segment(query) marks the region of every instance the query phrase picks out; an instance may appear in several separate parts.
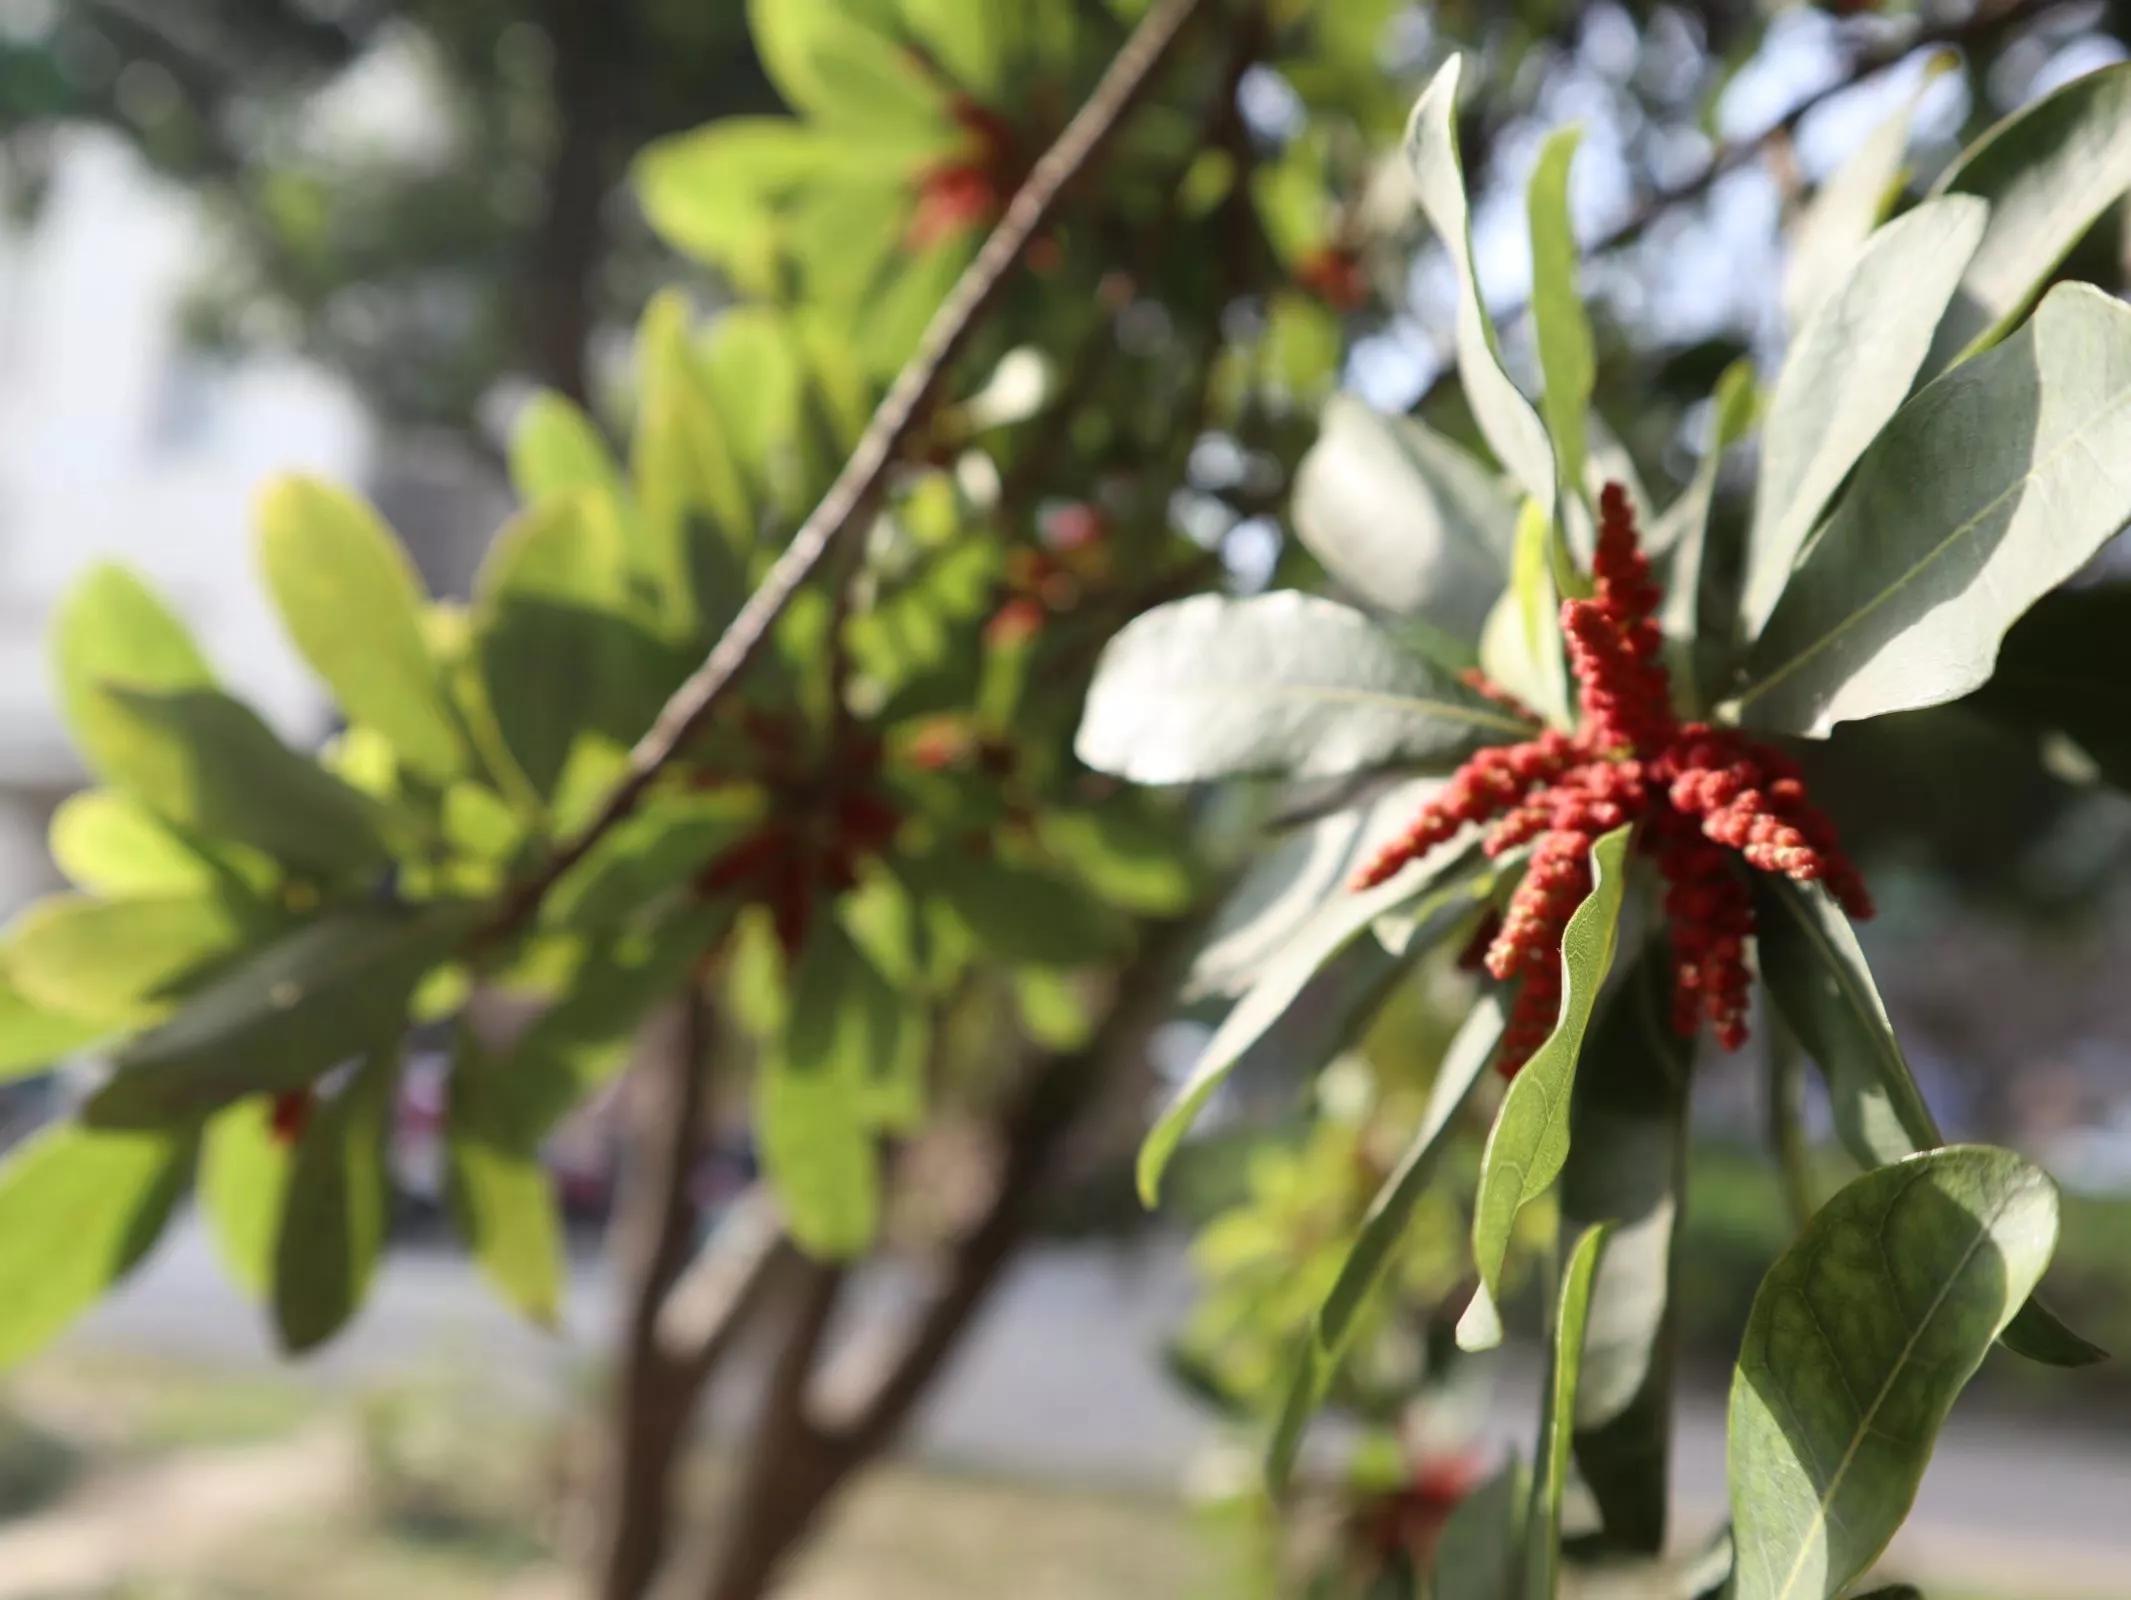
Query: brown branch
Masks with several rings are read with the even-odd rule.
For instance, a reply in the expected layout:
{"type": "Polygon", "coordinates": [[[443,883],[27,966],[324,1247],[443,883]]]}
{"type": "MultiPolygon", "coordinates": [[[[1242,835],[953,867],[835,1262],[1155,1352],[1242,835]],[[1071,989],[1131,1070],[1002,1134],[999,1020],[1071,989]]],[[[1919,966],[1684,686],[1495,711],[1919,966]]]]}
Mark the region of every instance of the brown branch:
{"type": "Polygon", "coordinates": [[[653,783],[706,721],[766,643],[777,620],[843,534],[862,523],[919,424],[942,377],[995,304],[1029,243],[1046,224],[1064,191],[1089,165],[1150,85],[1201,0],[1158,0],[1118,53],[1082,108],[1031,171],[984,245],[938,309],[913,355],[888,391],[840,475],[695,673],[676,691],[631,754],[629,768],[591,822],[553,854],[543,868],[504,895],[486,933],[491,940],[521,925],[560,878],[638,806],[653,783]]]}

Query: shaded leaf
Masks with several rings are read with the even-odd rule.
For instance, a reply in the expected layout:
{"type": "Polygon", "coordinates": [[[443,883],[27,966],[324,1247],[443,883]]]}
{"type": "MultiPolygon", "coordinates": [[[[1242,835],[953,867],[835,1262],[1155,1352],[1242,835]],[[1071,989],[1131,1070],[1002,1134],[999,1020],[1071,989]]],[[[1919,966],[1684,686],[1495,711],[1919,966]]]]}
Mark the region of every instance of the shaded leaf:
{"type": "Polygon", "coordinates": [[[447,1125],[448,1195],[454,1222],[481,1272],[508,1303],[542,1326],[554,1326],[560,1313],[565,1268],[561,1219],[552,1181],[528,1130],[518,1089],[510,1080],[515,1060],[487,1056],[463,1033],[453,1064],[447,1125]]]}
{"type": "Polygon", "coordinates": [[[1737,1600],[1829,1600],[1871,1566],[1908,1513],[1939,1428],[1954,1400],[2039,1277],[2055,1245],[2058,1223],[2057,1193],[2045,1174],[2009,1152],[1971,1146],[1932,1151],[1868,1173],[1838,1192],[1770,1271],[1755,1299],[1730,1395],[1729,1440],[1737,1600]]]}
{"type": "Polygon", "coordinates": [[[402,762],[433,779],[448,779],[464,768],[465,751],[423,636],[422,609],[426,598],[403,548],[368,506],[319,480],[290,476],[272,483],[259,500],[256,549],[267,586],[295,645],[352,721],[373,727],[389,741],[402,762]]]}
{"type": "Polygon", "coordinates": [[[1177,783],[1254,773],[1328,778],[1395,763],[1449,763],[1484,742],[1525,738],[1529,725],[1467,690],[1442,669],[1402,645],[1359,613],[1316,597],[1286,592],[1239,600],[1206,594],[1146,611],[1112,637],[1091,686],[1075,748],[1089,766],[1143,783],[1177,783]]]}
{"type": "Polygon", "coordinates": [[[842,124],[886,141],[908,141],[917,153],[946,144],[954,133],[946,118],[946,98],[913,57],[843,0],[748,0],[749,34],[774,84],[793,106],[830,125],[842,124]]]}
{"type": "Polygon", "coordinates": [[[1532,317],[1544,383],[1541,409],[1557,462],[1563,500],[1580,495],[1585,476],[1587,414],[1596,377],[1596,363],[1590,326],[1577,287],[1577,248],[1569,202],[1569,178],[1582,130],[1572,125],[1555,131],[1542,146],[1529,181],[1527,204],[1532,256],[1532,317]]]}
{"type": "Polygon", "coordinates": [[[291,1154],[274,1254],[272,1307],[281,1345],[293,1355],[311,1350],[335,1335],[359,1307],[367,1291],[386,1230],[390,1195],[385,1163],[385,1142],[398,1072],[397,1041],[368,1059],[336,1093],[321,1096],[291,1154]]]}
{"type": "Polygon", "coordinates": [[[950,846],[904,865],[911,881],[924,893],[941,901],[986,958],[1011,965],[1070,967],[1097,960],[1116,948],[1120,929],[1114,917],[1086,891],[1043,869],[995,856],[975,856],[950,846]]]}
{"type": "Polygon", "coordinates": [[[1435,1556],[1431,1593],[1435,1600],[1511,1600],[1530,1500],[1530,1474],[1519,1461],[1511,1460],[1493,1477],[1465,1497],[1446,1522],[1435,1556]]]}
{"type": "Polygon", "coordinates": [[[2124,643],[2131,635],[2131,582],[2120,581],[2060,590],[2044,597],[2005,637],[1992,678],[1970,703],[2033,732],[2047,730],[2062,733],[2095,763],[2102,776],[2122,790],[2131,788],[2131,655],[2124,643]]]}
{"type": "Polygon", "coordinates": [[[1517,1213],[1551,1186],[1566,1162],[1570,1140],[1570,1104],[1586,1029],[1613,962],[1626,873],[1625,855],[1633,827],[1623,826],[1592,845],[1593,888],[1568,921],[1562,940],[1563,1000],[1554,1030],[1513,1079],[1486,1142],[1474,1206],[1473,1247],[1482,1290],[1458,1325],[1459,1344],[1466,1349],[1488,1348],[1500,1340],[1500,1328],[1493,1309],[1517,1213]]]}
{"type": "Polygon", "coordinates": [[[559,882],[541,907],[544,922],[584,930],[608,926],[636,915],[663,894],[684,889],[691,878],[762,819],[763,800],[753,791],[735,789],[665,796],[644,806],[609,832],[559,882]]]}
{"type": "Polygon", "coordinates": [[[1525,1531],[1528,1566],[1524,1594],[1534,1600],[1553,1600],[1559,1593],[1561,1508],[1570,1470],[1572,1436],[1578,1409],[1586,1334],[1590,1319],[1594,1283],[1608,1245],[1609,1226],[1600,1223],[1584,1230],[1572,1249],[1562,1274],[1551,1342],[1547,1402],[1544,1410],[1532,1509],[1525,1531]]]}
{"type": "Polygon", "coordinates": [[[182,1190],[191,1155],[191,1141],[174,1135],[96,1132],[65,1123],[50,1126],[10,1152],[0,1171],[0,1365],[11,1364],[38,1350],[144,1258],[160,1235],[182,1190]]]}
{"type": "Polygon", "coordinates": [[[1756,726],[1819,736],[1842,721],[1945,702],[1986,681],[2004,633],[2030,605],[2077,570],[2131,516],[2131,474],[2120,469],[2131,447],[2131,310],[2084,284],[2054,289],[2019,333],[1932,383],[1901,409],[1857,465],[1854,482],[1819,537],[1809,546],[1752,654],[1734,708],[1756,726]]]}
{"type": "Polygon", "coordinates": [[[1731,619],[1722,613],[1729,610],[1708,582],[1710,518],[1725,451],[1750,431],[1758,411],[1759,394],[1750,362],[1743,358],[1731,364],[1720,377],[1711,400],[1711,436],[1689,484],[1666,511],[1659,542],[1670,551],[1665,591],[1658,618],[1666,638],[1666,655],[1678,703],[1698,711],[1709,688],[1720,682],[1730,654],[1731,619]]]}
{"type": "Polygon", "coordinates": [[[1751,641],[1774,610],[1798,556],[1824,508],[1881,428],[1904,402],[1928,352],[1934,330],[1983,232],[1989,208],[1971,196],[1930,200],[1873,234],[1853,265],[1800,328],[1786,355],[1769,404],[1738,616],[1740,638],[1751,641]]]}

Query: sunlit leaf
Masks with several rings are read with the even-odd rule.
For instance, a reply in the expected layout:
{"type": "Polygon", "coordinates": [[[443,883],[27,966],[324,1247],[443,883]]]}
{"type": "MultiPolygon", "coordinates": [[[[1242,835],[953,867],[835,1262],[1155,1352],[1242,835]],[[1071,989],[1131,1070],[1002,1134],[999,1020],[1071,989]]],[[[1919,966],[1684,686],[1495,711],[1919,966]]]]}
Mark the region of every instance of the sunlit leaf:
{"type": "Polygon", "coordinates": [[[178,992],[242,948],[248,931],[246,919],[224,901],[199,895],[104,902],[78,896],[56,896],[35,903],[10,925],[0,952],[0,969],[28,1002],[92,1023],[133,1023],[160,1014],[178,992]]]}
{"type": "Polygon", "coordinates": [[[1554,451],[1564,498],[1581,493],[1585,473],[1587,414],[1597,372],[1591,330],[1577,287],[1577,248],[1569,202],[1570,172],[1582,130],[1572,126],[1553,132],[1542,146],[1530,179],[1527,200],[1533,266],[1532,315],[1544,384],[1541,408],[1554,451]]]}

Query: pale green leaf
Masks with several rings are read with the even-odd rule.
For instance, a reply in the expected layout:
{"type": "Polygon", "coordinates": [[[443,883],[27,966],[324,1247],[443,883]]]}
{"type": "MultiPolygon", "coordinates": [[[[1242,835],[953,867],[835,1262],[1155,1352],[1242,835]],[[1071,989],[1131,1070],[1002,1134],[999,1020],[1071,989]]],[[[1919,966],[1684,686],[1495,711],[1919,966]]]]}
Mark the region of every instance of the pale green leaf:
{"type": "Polygon", "coordinates": [[[96,775],[153,805],[157,798],[130,784],[138,730],[111,698],[110,689],[117,685],[164,691],[213,687],[214,675],[181,622],[140,580],[119,566],[96,565],[75,585],[61,607],[52,632],[54,673],[67,723],[87,766],[96,775]]]}
{"type": "Polygon", "coordinates": [[[48,844],[55,863],[75,886],[110,899],[195,895],[211,892],[223,882],[216,864],[136,800],[107,790],[86,790],[66,798],[52,816],[48,844]]]}
{"type": "Polygon", "coordinates": [[[224,901],[194,895],[108,902],[64,894],[36,902],[12,923],[0,951],[0,966],[15,989],[31,1003],[86,1022],[109,1025],[142,1021],[167,1010],[172,997],[241,949],[248,931],[245,919],[224,901]]]}
{"type": "Polygon", "coordinates": [[[1570,713],[1570,683],[1560,625],[1560,599],[1552,564],[1553,537],[1545,511],[1539,502],[1527,500],[1516,524],[1514,557],[1510,581],[1487,618],[1479,639],[1479,667],[1491,682],[1512,694],[1557,725],[1567,725],[1570,713]]]}
{"type": "Polygon", "coordinates": [[[557,494],[583,489],[618,496],[622,488],[621,473],[608,443],[590,417],[565,395],[543,390],[528,401],[513,424],[509,461],[512,484],[522,502],[531,504],[557,494]]]}
{"type": "Polygon", "coordinates": [[[111,1030],[106,1023],[70,1016],[32,1002],[5,975],[5,959],[0,957],[0,1084],[36,1074],[60,1063],[107,1035],[111,1030]]]}
{"type": "Polygon", "coordinates": [[[1596,377],[1596,360],[1590,326],[1577,287],[1577,249],[1569,202],[1569,179],[1582,130],[1573,126],[1556,130],[1542,146],[1530,179],[1527,198],[1533,277],[1531,307],[1544,384],[1541,408],[1554,451],[1564,501],[1581,493],[1587,458],[1587,415],[1596,377]]]}
{"type": "Polygon", "coordinates": [[[207,1121],[201,1145],[195,1194],[226,1270],[249,1295],[263,1301],[271,1292],[276,1247],[291,1164],[292,1144],[274,1129],[274,1097],[254,1096],[234,1104],[207,1121]]]}

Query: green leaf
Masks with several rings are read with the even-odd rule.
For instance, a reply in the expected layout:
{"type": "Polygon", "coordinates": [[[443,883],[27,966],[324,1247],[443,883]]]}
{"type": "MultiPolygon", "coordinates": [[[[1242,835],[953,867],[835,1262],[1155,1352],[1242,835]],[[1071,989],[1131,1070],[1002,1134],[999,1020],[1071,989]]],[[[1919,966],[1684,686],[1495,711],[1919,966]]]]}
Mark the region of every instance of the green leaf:
{"type": "Polygon", "coordinates": [[[1572,1098],[1570,1150],[1560,1181],[1563,1232],[1576,1235],[1603,1222],[1614,1227],[1592,1286],[1573,1432],[1576,1473],[1598,1508],[1597,1548],[1609,1552],[1657,1557],[1665,1547],[1677,1312],[1672,1272],[1687,1183],[1688,1098],[1693,1049],[1670,1025],[1671,960],[1669,946],[1661,939],[1651,942],[1611,996],[1594,1029],[1572,1098]]]}
{"type": "Polygon", "coordinates": [[[1945,702],[1986,681],[2004,633],[2030,605],[2081,567],[2131,517],[2131,476],[2117,467],[2131,449],[2131,310],[2084,284],[2053,289],[2021,332],[1931,384],[1904,406],[1863,457],[1835,514],[1806,552],[1749,659],[1746,685],[1733,704],[1744,720],[1779,731],[1823,735],[1838,722],[1945,702]]]}
{"type": "MultiPolygon", "coordinates": [[[[1860,1166],[1888,1165],[1943,1143],[1942,1133],[1911,1073],[1851,925],[1822,888],[1756,874],[1757,955],[1772,1000],[1826,1078],[1836,1131],[1860,1166]]],[[[2007,1348],[2045,1364],[2076,1367],[2106,1359],[2106,1353],[2071,1331],[2038,1300],[2021,1307],[2006,1335],[2007,1348]]]]}
{"type": "Polygon", "coordinates": [[[196,1194],[226,1270],[248,1294],[263,1301],[271,1291],[276,1247],[291,1166],[292,1144],[275,1131],[273,1096],[255,1096],[238,1102],[208,1120],[202,1140],[196,1194]]]}
{"type": "Polygon", "coordinates": [[[1751,363],[1743,358],[1730,364],[1720,377],[1712,397],[1711,435],[1692,480],[1665,514],[1660,541],[1670,552],[1666,591],[1658,616],[1666,637],[1666,657],[1675,685],[1675,699],[1688,708],[1699,709],[1705,690],[1719,682],[1729,654],[1731,623],[1706,580],[1711,511],[1725,452],[1751,429],[1758,411],[1759,396],[1751,363]]]}
{"type": "Polygon", "coordinates": [[[93,1024],[133,1023],[168,1010],[168,999],[242,947],[247,931],[244,921],[223,901],[193,896],[104,902],[75,896],[56,896],[35,903],[10,925],[0,964],[14,988],[30,1003],[93,1024]]]}
{"type": "Polygon", "coordinates": [[[1477,696],[1357,612],[1317,597],[1284,592],[1237,600],[1205,594],[1146,611],[1111,638],[1090,689],[1075,748],[1089,766],[1145,784],[1178,783],[1254,773],[1330,778],[1395,763],[1453,763],[1481,743],[1527,737],[1530,725],[1477,696]]]}
{"type": "Polygon", "coordinates": [[[0,1170],[0,1365],[10,1365],[39,1349],[144,1258],[160,1235],[182,1190],[191,1155],[191,1141],[171,1135],[92,1132],[69,1123],[48,1127],[11,1152],[0,1170]]]}
{"type": "Polygon", "coordinates": [[[1936,372],[1994,342],[2014,326],[2055,269],[2104,211],[2131,187],[2131,64],[2117,64],[2088,73],[1999,122],[1943,173],[1932,192],[1976,194],[1991,203],[1989,225],[1936,338],[1928,370],[1936,372]]]}
{"type": "Polygon", "coordinates": [[[208,838],[232,840],[264,853],[294,870],[353,877],[376,869],[387,857],[382,815],[375,803],[320,766],[288,748],[248,706],[212,688],[154,692],[120,687],[104,696],[110,725],[129,727],[133,737],[115,782],[178,826],[208,838]]]}
{"type": "Polygon", "coordinates": [[[909,143],[919,152],[946,144],[954,132],[945,117],[946,96],[892,38],[873,27],[846,0],[748,0],[749,33],[774,84],[793,106],[830,125],[840,124],[886,140],[909,143]]]}
{"type": "Polygon", "coordinates": [[[681,889],[718,854],[761,823],[762,798],[753,791],[736,789],[663,796],[645,806],[605,835],[583,859],[560,879],[542,907],[542,920],[556,926],[584,930],[607,927],[637,915],[663,895],[681,889]]]}
{"type": "Polygon", "coordinates": [[[337,1093],[321,1097],[292,1153],[274,1254],[272,1309],[282,1348],[293,1355],[311,1350],[334,1336],[361,1305],[371,1279],[388,1223],[390,1195],[384,1149],[398,1071],[397,1041],[391,1047],[369,1058],[337,1093]]]}
{"type": "Polygon", "coordinates": [[[511,481],[521,501],[529,505],[574,490],[589,490],[619,498],[622,487],[620,471],[608,443],[594,422],[571,399],[551,391],[541,391],[528,401],[513,425],[509,459],[511,481]]]}
{"type": "Polygon", "coordinates": [[[88,1119],[101,1126],[136,1127],[176,1121],[208,1112],[243,1096],[300,1088],[386,1035],[396,1038],[415,984],[462,940],[478,919],[478,907],[445,903],[413,908],[366,906],[332,910],[247,955],[193,995],[172,1019],[138,1038],[115,1057],[113,1078],[88,1102],[88,1119]]]}
{"type": "Polygon", "coordinates": [[[1555,1600],[1559,1590],[1561,1507],[1570,1472],[1572,1434],[1578,1411],[1585,1343],[1591,1316],[1595,1280],[1608,1246],[1610,1226],[1600,1223],[1584,1230],[1572,1249],[1562,1276],[1551,1344],[1547,1407],[1544,1411],[1532,1510],[1526,1525],[1527,1577],[1524,1593],[1531,1600],[1555,1600]]]}
{"type": "Polygon", "coordinates": [[[1008,88],[1007,74],[1020,25],[1014,9],[974,0],[900,0],[900,13],[905,22],[965,90],[983,104],[1001,104],[1008,88]]]}
{"type": "Polygon", "coordinates": [[[1793,227],[1783,283],[1783,299],[1787,323],[1794,332],[1802,328],[1824,298],[1849,275],[1855,256],[1898,196],[1913,116],[1926,87],[1958,62],[1950,52],[1942,52],[1926,65],[1925,79],[1902,105],[1863,138],[1806,203],[1793,227]]]}
{"type": "Polygon", "coordinates": [[[216,864],[138,802],[110,791],[86,790],[67,797],[52,816],[48,843],[55,863],[74,885],[108,899],[147,898],[206,894],[221,886],[224,876],[216,864]]]}
{"type": "Polygon", "coordinates": [[[1739,637],[1751,641],[1774,610],[1798,556],[1821,513],[1873,439],[1905,400],[1929,350],[1932,335],[1984,230],[1989,208],[1973,197],[1948,197],[1926,203],[1879,230],[1793,338],[1770,401],[1739,611],[1739,637]]]}
{"type": "Polygon", "coordinates": [[[1544,384],[1542,410],[1558,466],[1562,500],[1579,495],[1585,478],[1587,413],[1597,373],[1592,334],[1577,287],[1577,248],[1569,204],[1569,177],[1582,130],[1573,126],[1557,130],[1543,143],[1530,179],[1527,198],[1533,281],[1531,307],[1544,384]]]}
{"type": "Polygon", "coordinates": [[[1230,1010],[1206,1045],[1187,1080],[1153,1126],[1141,1147],[1137,1169],[1138,1189],[1145,1204],[1156,1204],[1162,1174],[1187,1130],[1246,1051],[1286,1014],[1317,973],[1383,915],[1410,906],[1415,923],[1406,950],[1416,956],[1445,934],[1494,889],[1495,866],[1470,849],[1450,845],[1410,864],[1392,879],[1368,891],[1335,895],[1297,931],[1284,952],[1230,1010]]]}
{"type": "Polygon", "coordinates": [[[1563,1000],[1554,1030],[1511,1082],[1485,1146],[1474,1207],[1473,1248],[1482,1289],[1458,1325],[1458,1341],[1464,1349],[1484,1349],[1499,1341],[1500,1327],[1493,1310],[1517,1212],[1549,1188],[1564,1166],[1570,1146],[1570,1104],[1586,1029],[1613,962],[1626,873],[1625,857],[1633,827],[1624,825],[1592,845],[1593,888],[1569,919],[1562,938],[1563,1000]]]}
{"type": "Polygon", "coordinates": [[[1866,1174],[1838,1192],[1770,1271],[1755,1299],[1730,1395],[1729,1468],[1737,1556],[1733,1592],[1739,1600],[1828,1600],[1872,1566],[1910,1509],[1939,1427],[1957,1395],[2044,1271],[2059,1230],[2057,1191],[2045,1174],[2010,1152],[1970,1146],[1933,1151],[1866,1174]]]}
{"type": "Polygon", "coordinates": [[[1117,947],[1120,931],[1115,917],[1087,891],[1043,869],[995,856],[975,856],[950,845],[906,866],[912,882],[928,895],[941,900],[984,957],[1010,965],[1069,968],[1097,960],[1117,947]]]}
{"type": "MultiPolygon", "coordinates": [[[[676,291],[658,296],[645,311],[637,338],[644,408],[633,446],[632,469],[640,511],[630,562],[658,598],[666,626],[681,639],[698,640],[722,626],[743,599],[747,575],[740,563],[753,544],[759,514],[742,472],[743,445],[730,421],[747,413],[713,399],[710,373],[696,345],[688,304],[676,291]]],[[[746,402],[753,407],[776,409],[773,385],[755,385],[746,402]]],[[[787,444],[794,429],[788,412],[781,431],[787,444]]]]}
{"type": "Polygon", "coordinates": [[[1464,1498],[1446,1521],[1434,1560],[1432,1600],[1511,1600],[1530,1502],[1530,1475],[1520,1461],[1511,1460],[1492,1478],[1464,1498]]]}
{"type": "Polygon", "coordinates": [[[1439,626],[1462,635],[1477,626],[1498,589],[1515,539],[1517,503],[1488,469],[1459,447],[1414,419],[1377,413],[1352,396],[1338,393],[1325,404],[1318,437],[1295,472],[1292,512],[1295,528],[1305,546],[1358,601],[1396,616],[1424,616],[1439,626]]]}
{"type": "Polygon", "coordinates": [[[1503,367],[1497,335],[1479,293],[1457,130],[1457,96],[1462,61],[1455,56],[1438,71],[1414,109],[1405,138],[1405,151],[1423,210],[1448,251],[1460,285],[1455,332],[1459,371],[1468,403],[1490,448],[1530,497],[1551,509],[1557,500],[1555,455],[1544,424],[1503,367]]]}
{"type": "Polygon", "coordinates": [[[1481,996],[1444,1053],[1421,1120],[1402,1157],[1373,1198],[1350,1251],[1295,1360],[1267,1459],[1268,1486],[1277,1495],[1286,1487],[1306,1423],[1322,1403],[1362,1310],[1382,1279],[1420,1201],[1434,1177],[1436,1165],[1457,1118],[1494,1057],[1507,1019],[1500,993],[1489,991],[1481,996]]]}
{"type": "Polygon", "coordinates": [[[1486,619],[1479,642],[1480,667],[1488,679],[1545,715],[1551,722],[1566,726],[1571,711],[1570,684],[1560,624],[1560,600],[1552,564],[1553,532],[1543,508],[1538,502],[1527,500],[1517,521],[1511,582],[1486,619]]]}
{"type": "Polygon", "coordinates": [[[552,1182],[533,1141],[528,1140],[521,1093],[510,1077],[515,1060],[488,1056],[463,1032],[452,1070],[447,1128],[448,1192],[453,1217],[481,1272],[509,1303],[539,1325],[553,1327],[560,1314],[565,1269],[561,1220],[552,1182]]]}
{"type": "Polygon", "coordinates": [[[32,1075],[53,1066],[101,1039],[110,1031],[107,1024],[69,1016],[37,1005],[4,977],[5,961],[0,958],[0,1083],[32,1075]]]}
{"type": "Polygon", "coordinates": [[[134,721],[111,700],[110,686],[173,690],[213,687],[213,674],[182,623],[132,574],[113,565],[98,565],[77,584],[63,604],[53,629],[54,671],[66,720],[89,769],[101,778],[154,805],[158,798],[130,782],[140,733],[134,721]]]}
{"type": "Polygon", "coordinates": [[[399,543],[368,506],[323,482],[290,475],[271,484],[258,503],[258,553],[265,580],[296,647],[332,692],[349,719],[383,733],[405,765],[439,781],[462,771],[466,753],[423,636],[421,584],[399,543]]]}
{"type": "Polygon", "coordinates": [[[878,1229],[880,1177],[876,1127],[862,1096],[836,1075],[799,1071],[780,1055],[771,1058],[758,1080],[755,1103],[755,1130],[764,1167],[795,1242],[810,1255],[827,1260],[850,1259],[869,1247],[878,1229]]]}
{"type": "Polygon", "coordinates": [[[1197,893],[1184,819],[1146,804],[1144,792],[1129,790],[1098,805],[1045,810],[1034,821],[1041,845],[1105,903],[1145,916],[1176,916],[1188,909],[1197,893]]]}

